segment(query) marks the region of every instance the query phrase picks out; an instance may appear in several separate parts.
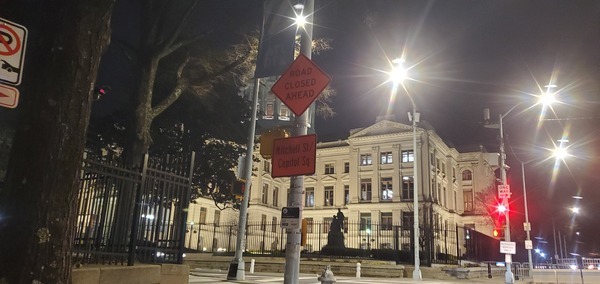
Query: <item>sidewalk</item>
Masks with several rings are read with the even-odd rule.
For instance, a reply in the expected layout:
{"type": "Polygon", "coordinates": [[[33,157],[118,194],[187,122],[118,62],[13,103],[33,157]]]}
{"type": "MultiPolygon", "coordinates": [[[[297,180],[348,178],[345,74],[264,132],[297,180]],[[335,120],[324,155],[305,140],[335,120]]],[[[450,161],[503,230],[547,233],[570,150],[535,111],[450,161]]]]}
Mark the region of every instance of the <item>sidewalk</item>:
{"type": "MultiPolygon", "coordinates": [[[[244,284],[267,283],[283,283],[284,278],[282,273],[270,273],[260,272],[252,274],[246,273],[246,280],[241,281],[231,280],[226,280],[227,271],[204,269],[194,269],[190,271],[190,279],[189,283],[240,283],[244,284]]],[[[345,276],[336,276],[336,283],[354,283],[358,284],[362,283],[369,284],[382,283],[380,284],[393,283],[427,283],[431,284],[438,283],[442,284],[461,283],[483,284],[496,283],[504,283],[504,278],[497,277],[493,278],[445,280],[431,279],[424,279],[421,281],[415,281],[409,278],[374,278],[370,277],[360,278],[345,276]]],[[[317,284],[321,283],[317,279],[317,275],[302,273],[299,278],[299,284],[317,284]]],[[[527,283],[523,281],[515,281],[515,283],[527,283]]]]}

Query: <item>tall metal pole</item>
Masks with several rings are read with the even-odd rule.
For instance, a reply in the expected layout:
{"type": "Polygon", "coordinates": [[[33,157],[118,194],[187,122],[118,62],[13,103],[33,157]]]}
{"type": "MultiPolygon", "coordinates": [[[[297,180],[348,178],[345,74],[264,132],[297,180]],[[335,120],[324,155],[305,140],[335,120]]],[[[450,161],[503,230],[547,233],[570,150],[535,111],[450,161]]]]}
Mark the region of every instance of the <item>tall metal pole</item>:
{"type": "MultiPolygon", "coordinates": [[[[525,210],[525,221],[526,225],[525,226],[527,241],[531,243],[530,231],[531,229],[528,216],[528,210],[527,193],[526,186],[525,173],[524,162],[521,161],[522,181],[525,210]]],[[[529,275],[532,276],[532,272],[531,274],[533,268],[532,263],[532,255],[531,248],[527,248],[528,252],[529,271],[529,275]]]]}
{"type": "Polygon", "coordinates": [[[555,263],[558,264],[558,252],[556,240],[556,232],[555,227],[554,218],[552,218],[553,233],[554,245],[554,255],[555,263]]]}
{"type": "Polygon", "coordinates": [[[418,160],[419,162],[418,154],[416,154],[420,152],[417,148],[417,126],[418,116],[415,104],[413,100],[412,104],[413,110],[412,120],[413,134],[413,152],[414,156],[413,167],[413,180],[414,188],[413,197],[414,217],[413,215],[414,223],[414,263],[413,280],[422,280],[422,275],[420,269],[419,244],[419,206],[418,208],[419,180],[418,169],[419,165],[418,160]]]}
{"type": "Polygon", "coordinates": [[[243,177],[246,183],[239,215],[238,228],[236,243],[236,249],[234,258],[230,264],[227,279],[230,280],[245,280],[245,264],[243,258],[243,252],[245,249],[245,241],[249,195],[251,185],[253,153],[255,134],[255,130],[257,115],[257,109],[260,80],[259,78],[255,78],[253,92],[252,105],[251,122],[247,139],[247,148],[243,177]]]}
{"type": "MultiPolygon", "coordinates": [[[[285,249],[285,265],[284,284],[297,284],[299,280],[301,242],[301,228],[293,229],[286,229],[287,239],[285,249]]],[[[302,14],[306,17],[306,23],[304,27],[299,27],[301,34],[301,39],[300,52],[310,59],[312,51],[312,44],[314,0],[306,0],[302,14]]],[[[302,218],[303,208],[302,201],[304,186],[304,176],[295,176],[290,178],[290,197],[288,201],[288,207],[298,207],[300,221],[302,218]]],[[[295,118],[292,130],[292,136],[301,136],[307,134],[308,124],[308,111],[305,111],[302,115],[295,118]]]]}
{"type": "MultiPolygon", "coordinates": [[[[500,158],[501,176],[502,184],[507,186],[506,168],[505,161],[506,157],[504,145],[503,122],[503,117],[509,113],[514,107],[510,110],[504,115],[499,115],[500,141],[500,158]]],[[[511,269],[512,258],[512,254],[505,254],[506,266],[505,283],[510,284],[514,283],[514,276],[511,269]]],[[[507,208],[507,212],[505,215],[506,224],[505,233],[505,239],[507,242],[511,242],[510,233],[510,225],[508,195],[503,196],[503,205],[507,208]]]]}

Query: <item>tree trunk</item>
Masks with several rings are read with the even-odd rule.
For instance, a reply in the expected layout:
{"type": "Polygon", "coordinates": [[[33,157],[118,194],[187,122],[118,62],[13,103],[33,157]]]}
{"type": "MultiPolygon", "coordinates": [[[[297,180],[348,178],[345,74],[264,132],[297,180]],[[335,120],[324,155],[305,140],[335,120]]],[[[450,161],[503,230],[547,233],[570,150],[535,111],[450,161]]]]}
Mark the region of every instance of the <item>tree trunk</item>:
{"type": "Polygon", "coordinates": [[[133,114],[131,125],[133,131],[130,131],[129,144],[126,150],[126,155],[128,162],[134,165],[140,165],[151,144],[150,128],[154,117],[152,110],[152,105],[154,85],[159,61],[154,56],[150,55],[141,57],[141,65],[139,77],[139,86],[134,100],[135,110],[133,114]]]}
{"type": "Polygon", "coordinates": [[[0,189],[0,278],[9,283],[69,283],[71,270],[71,250],[79,185],[79,176],[90,112],[92,93],[101,56],[110,38],[110,19],[114,0],[98,0],[76,1],[61,0],[49,1],[12,1],[0,0],[1,16],[26,26],[29,31],[22,85],[18,87],[21,93],[21,100],[18,108],[21,114],[20,124],[16,132],[9,163],[5,187],[0,189]]]}

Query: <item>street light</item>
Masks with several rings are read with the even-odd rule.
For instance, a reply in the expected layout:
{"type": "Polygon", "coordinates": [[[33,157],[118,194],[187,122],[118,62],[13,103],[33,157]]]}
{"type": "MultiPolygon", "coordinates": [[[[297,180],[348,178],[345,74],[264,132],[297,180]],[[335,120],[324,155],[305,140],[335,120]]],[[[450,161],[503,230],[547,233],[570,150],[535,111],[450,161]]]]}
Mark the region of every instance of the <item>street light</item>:
{"type": "MultiPolygon", "coordinates": [[[[420,115],[417,111],[414,100],[409,95],[412,105],[412,113],[408,113],[409,119],[412,123],[413,141],[413,153],[414,157],[413,166],[413,184],[414,188],[413,193],[413,216],[414,234],[413,232],[414,240],[414,263],[413,280],[422,280],[422,275],[420,270],[419,247],[419,233],[418,194],[419,177],[418,176],[418,160],[419,162],[417,147],[417,122],[419,122],[420,115]]],[[[407,69],[403,66],[404,60],[402,59],[395,59],[391,62],[394,63],[393,69],[390,73],[390,79],[393,83],[393,89],[392,96],[395,96],[399,85],[403,84],[403,82],[407,77],[407,69]]]]}

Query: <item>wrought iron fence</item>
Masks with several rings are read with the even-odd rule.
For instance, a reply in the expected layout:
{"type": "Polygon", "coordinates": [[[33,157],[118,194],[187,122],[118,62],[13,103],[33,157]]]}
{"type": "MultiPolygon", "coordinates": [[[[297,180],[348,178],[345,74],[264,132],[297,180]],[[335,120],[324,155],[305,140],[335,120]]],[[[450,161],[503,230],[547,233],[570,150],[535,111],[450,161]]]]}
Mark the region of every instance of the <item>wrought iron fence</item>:
{"type": "MultiPolygon", "coordinates": [[[[322,249],[327,245],[330,222],[312,222],[307,225],[306,244],[303,248],[302,253],[308,255],[325,256],[339,258],[355,257],[393,260],[398,262],[413,263],[414,247],[412,234],[413,226],[403,226],[396,224],[386,224],[351,222],[345,222],[343,229],[345,251],[336,255],[329,255],[322,249]]],[[[460,259],[465,259],[477,261],[486,260],[487,254],[482,252],[485,235],[478,233],[471,229],[457,226],[453,228],[421,228],[419,243],[422,264],[443,263],[457,263],[460,259]]],[[[237,237],[237,223],[221,224],[206,224],[188,224],[185,237],[185,245],[187,249],[204,252],[228,254],[235,252],[235,241],[237,237]]],[[[247,226],[246,245],[246,253],[269,256],[279,256],[284,254],[286,236],[285,230],[280,227],[280,223],[267,222],[263,223],[249,222],[247,226]]]]}
{"type": "Polygon", "coordinates": [[[194,161],[194,153],[189,157],[150,158],[146,155],[141,168],[127,166],[116,160],[110,160],[103,157],[84,157],[77,210],[78,217],[75,231],[73,254],[75,260],[85,263],[118,263],[132,265],[135,261],[146,262],[168,262],[181,263],[185,236],[185,224],[189,202],[192,172],[194,161]]]}

